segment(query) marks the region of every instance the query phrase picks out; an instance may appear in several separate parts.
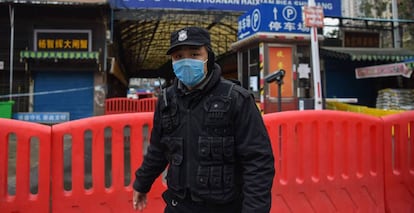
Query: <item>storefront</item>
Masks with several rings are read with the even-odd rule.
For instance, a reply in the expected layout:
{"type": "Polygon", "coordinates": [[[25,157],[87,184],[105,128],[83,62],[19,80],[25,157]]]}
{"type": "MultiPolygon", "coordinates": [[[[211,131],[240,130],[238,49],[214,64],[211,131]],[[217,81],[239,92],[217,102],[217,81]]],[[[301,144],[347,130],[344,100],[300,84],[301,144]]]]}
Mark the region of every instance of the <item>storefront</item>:
{"type": "Polygon", "coordinates": [[[64,115],[66,120],[73,120],[102,114],[104,107],[103,105],[106,93],[106,76],[107,64],[104,63],[106,54],[106,28],[107,22],[105,18],[109,7],[103,3],[85,4],[76,3],[68,4],[13,4],[5,5],[14,16],[14,24],[13,29],[15,33],[8,40],[14,41],[14,52],[15,58],[13,66],[14,70],[11,95],[17,105],[14,111],[14,118],[42,123],[52,123],[64,115]]]}
{"type": "Polygon", "coordinates": [[[326,82],[326,98],[354,98],[358,100],[356,104],[375,108],[377,105],[378,92],[386,88],[397,89],[414,89],[412,70],[413,68],[411,60],[414,60],[414,51],[404,49],[388,48],[352,48],[330,47],[323,47],[320,52],[324,62],[326,82]]]}

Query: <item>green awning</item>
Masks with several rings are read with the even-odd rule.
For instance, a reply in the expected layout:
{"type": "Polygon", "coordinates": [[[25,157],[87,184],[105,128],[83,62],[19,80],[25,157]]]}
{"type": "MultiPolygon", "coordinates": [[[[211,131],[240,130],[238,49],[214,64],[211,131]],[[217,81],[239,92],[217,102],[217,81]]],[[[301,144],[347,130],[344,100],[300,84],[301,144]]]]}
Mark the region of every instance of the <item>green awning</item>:
{"type": "Polygon", "coordinates": [[[358,61],[380,61],[401,62],[407,60],[414,59],[414,51],[406,49],[400,48],[353,48],[331,47],[321,47],[320,52],[323,57],[327,57],[345,60],[358,61]]]}
{"type": "Polygon", "coordinates": [[[40,60],[43,59],[51,59],[78,60],[97,60],[98,62],[99,56],[99,52],[78,51],[70,51],[72,52],[66,51],[26,51],[26,50],[20,52],[20,58],[23,59],[36,59],[40,60]]]}

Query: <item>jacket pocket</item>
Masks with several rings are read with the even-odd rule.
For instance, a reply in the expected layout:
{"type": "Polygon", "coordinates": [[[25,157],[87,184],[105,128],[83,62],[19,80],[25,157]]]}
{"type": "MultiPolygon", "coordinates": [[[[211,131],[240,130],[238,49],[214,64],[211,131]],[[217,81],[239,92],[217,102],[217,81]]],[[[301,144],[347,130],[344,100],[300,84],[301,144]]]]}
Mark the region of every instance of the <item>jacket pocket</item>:
{"type": "Polygon", "coordinates": [[[235,149],[234,144],[234,137],[199,137],[198,144],[198,152],[200,160],[200,165],[219,165],[225,163],[232,163],[235,161],[234,150],[235,149]]]}
{"type": "Polygon", "coordinates": [[[198,143],[198,152],[200,160],[200,162],[207,162],[211,161],[210,152],[211,148],[210,147],[211,145],[209,137],[200,137],[198,143]]]}
{"type": "Polygon", "coordinates": [[[229,165],[225,165],[223,166],[215,167],[211,167],[210,172],[210,188],[211,186],[210,193],[210,200],[215,200],[220,202],[227,201],[234,199],[236,192],[234,178],[235,175],[234,170],[234,166],[229,165]]]}
{"type": "Polygon", "coordinates": [[[222,181],[223,177],[222,166],[212,166],[214,167],[210,167],[210,185],[211,189],[214,194],[218,193],[222,193],[223,182],[222,181]]]}
{"type": "Polygon", "coordinates": [[[223,167],[223,186],[224,190],[223,190],[226,194],[234,191],[235,183],[235,175],[234,166],[229,165],[223,167]]]}
{"type": "Polygon", "coordinates": [[[202,199],[213,202],[218,203],[223,203],[228,202],[234,199],[237,192],[235,181],[235,175],[234,166],[230,165],[221,165],[217,166],[206,166],[208,167],[199,166],[197,171],[196,180],[195,190],[202,199]]]}
{"type": "Polygon", "coordinates": [[[208,195],[209,193],[209,185],[210,179],[209,181],[210,175],[209,167],[205,167],[199,166],[197,170],[196,180],[196,184],[197,192],[201,195],[208,195]]]}

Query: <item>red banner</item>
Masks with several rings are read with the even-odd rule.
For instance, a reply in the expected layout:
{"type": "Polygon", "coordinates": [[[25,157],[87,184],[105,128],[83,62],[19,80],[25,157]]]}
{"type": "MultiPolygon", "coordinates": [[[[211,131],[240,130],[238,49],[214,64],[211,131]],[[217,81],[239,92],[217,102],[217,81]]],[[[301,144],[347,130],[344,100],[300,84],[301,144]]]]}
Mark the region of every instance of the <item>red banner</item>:
{"type": "MultiPolygon", "coordinates": [[[[293,97],[293,86],[292,65],[293,61],[292,54],[292,47],[269,47],[269,74],[278,71],[282,68],[286,72],[284,77],[281,92],[282,97],[293,97]]],[[[278,89],[276,84],[269,84],[269,96],[274,98],[278,97],[278,89]]]]}
{"type": "Polygon", "coordinates": [[[394,64],[389,64],[383,65],[373,66],[358,68],[355,69],[355,74],[357,79],[366,78],[380,77],[395,76],[400,76],[400,75],[408,78],[411,76],[412,70],[407,68],[407,66],[403,63],[396,63],[394,64]]]}

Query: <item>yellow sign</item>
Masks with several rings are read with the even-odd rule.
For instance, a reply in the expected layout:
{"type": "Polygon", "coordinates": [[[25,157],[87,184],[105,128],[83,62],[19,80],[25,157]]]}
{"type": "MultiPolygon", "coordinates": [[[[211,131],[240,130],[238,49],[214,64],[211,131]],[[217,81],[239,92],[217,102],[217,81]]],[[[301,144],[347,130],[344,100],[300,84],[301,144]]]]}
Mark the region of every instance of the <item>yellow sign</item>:
{"type": "Polygon", "coordinates": [[[80,50],[88,50],[88,40],[86,39],[39,39],[37,44],[38,50],[50,50],[61,49],[80,50]]]}
{"type": "Polygon", "coordinates": [[[62,29],[58,30],[52,29],[35,29],[35,51],[92,51],[92,33],[90,30],[62,29]]]}

